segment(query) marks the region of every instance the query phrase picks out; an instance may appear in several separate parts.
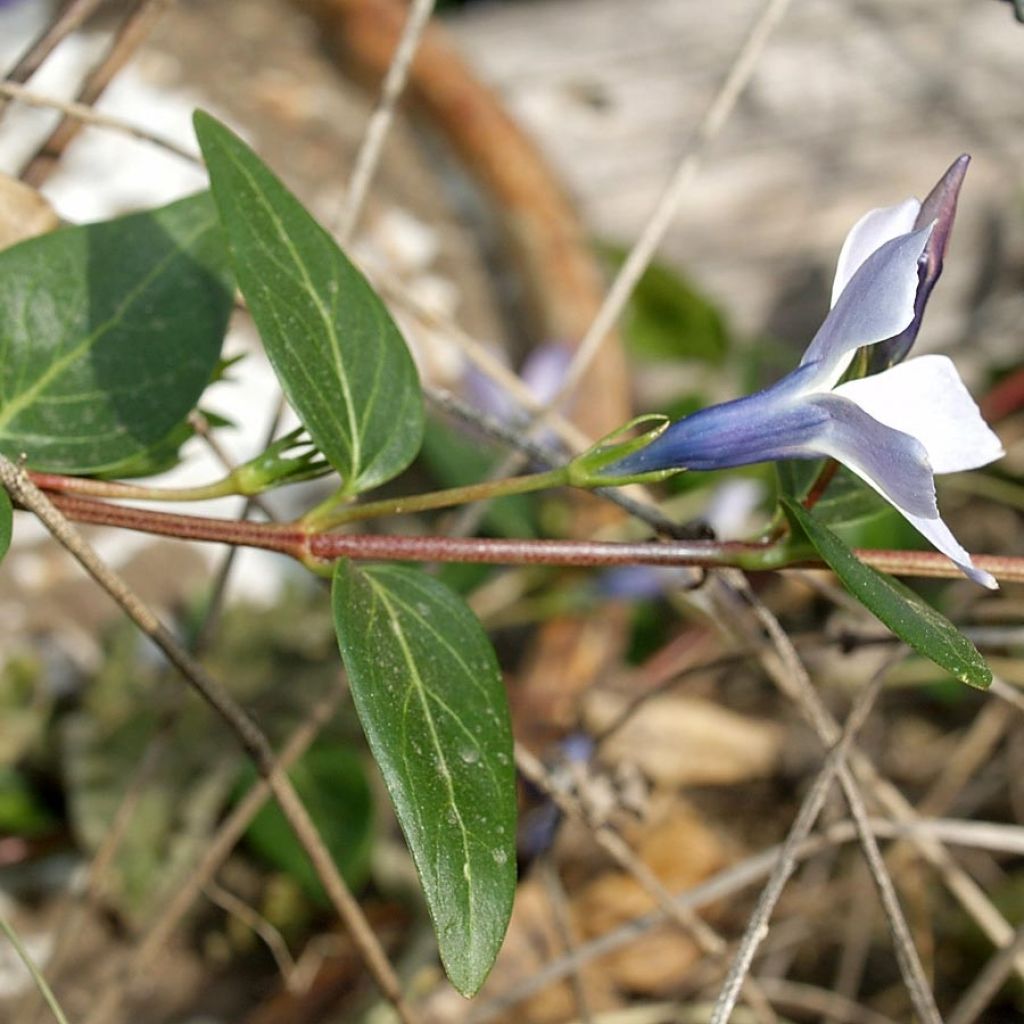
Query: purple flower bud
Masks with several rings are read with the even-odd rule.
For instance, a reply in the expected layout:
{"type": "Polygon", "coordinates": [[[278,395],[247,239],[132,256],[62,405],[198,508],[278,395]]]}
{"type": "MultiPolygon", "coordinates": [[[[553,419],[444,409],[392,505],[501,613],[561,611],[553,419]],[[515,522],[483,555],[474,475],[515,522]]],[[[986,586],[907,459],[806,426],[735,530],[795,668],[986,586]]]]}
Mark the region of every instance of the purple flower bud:
{"type": "Polygon", "coordinates": [[[958,196],[970,162],[970,155],[964,154],[957,158],[925,199],[914,223],[914,228],[922,228],[934,222],[933,230],[919,264],[919,281],[915,305],[914,317],[910,325],[898,335],[874,347],[870,354],[869,372],[877,372],[904,360],[917,337],[929,297],[941,274],[956,212],[958,196]]]}

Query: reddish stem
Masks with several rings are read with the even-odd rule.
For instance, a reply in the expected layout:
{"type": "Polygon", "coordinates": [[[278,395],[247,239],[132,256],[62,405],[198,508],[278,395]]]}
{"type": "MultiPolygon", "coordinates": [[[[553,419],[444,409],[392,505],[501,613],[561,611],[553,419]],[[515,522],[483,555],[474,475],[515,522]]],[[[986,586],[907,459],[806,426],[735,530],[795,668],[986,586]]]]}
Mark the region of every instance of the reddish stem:
{"type": "Polygon", "coordinates": [[[291,523],[281,524],[181,515],[125,506],[77,496],[53,493],[49,495],[51,501],[65,516],[76,521],[128,529],[187,540],[222,543],[273,550],[303,560],[308,556],[307,533],[299,526],[291,523]]]}
{"type": "MultiPolygon", "coordinates": [[[[785,552],[769,544],[704,541],[682,541],[623,543],[564,540],[530,540],[307,532],[301,525],[251,522],[181,515],[128,507],[76,496],[55,494],[50,499],[69,519],[191,540],[261,548],[286,554],[312,567],[325,565],[340,558],[429,562],[469,562],[493,564],[541,564],[572,567],[615,566],[637,564],[668,566],[733,566],[755,571],[801,566],[820,567],[820,561],[787,562],[785,552]]],[[[960,571],[944,556],[936,552],[860,549],[855,552],[862,561],[883,571],[906,576],[957,577],[960,571]]],[[[1005,582],[1024,582],[1024,558],[983,555],[973,557],[974,564],[1005,582]]]]}

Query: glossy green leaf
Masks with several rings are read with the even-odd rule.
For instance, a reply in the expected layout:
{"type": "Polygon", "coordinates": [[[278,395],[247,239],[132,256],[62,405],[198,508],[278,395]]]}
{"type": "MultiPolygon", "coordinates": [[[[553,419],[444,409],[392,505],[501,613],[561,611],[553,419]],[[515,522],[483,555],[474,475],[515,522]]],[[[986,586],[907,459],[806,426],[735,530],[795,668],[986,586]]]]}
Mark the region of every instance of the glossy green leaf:
{"type": "Polygon", "coordinates": [[[977,649],[950,621],[897,581],[860,562],[839,538],[798,503],[784,497],[782,502],[791,521],[806,537],[851,593],[897,636],[915,650],[949,672],[960,681],[979,688],[986,688],[992,682],[992,673],[977,649]]]}
{"type": "MultiPolygon", "coordinates": [[[[99,478],[120,480],[150,476],[169,471],[181,463],[181,448],[196,436],[196,430],[191,419],[179,421],[167,436],[147,448],[92,474],[99,478]]],[[[199,408],[199,413],[209,428],[218,429],[235,426],[231,421],[211,411],[199,408]]]]}
{"type": "MultiPolygon", "coordinates": [[[[289,772],[289,777],[318,829],[330,854],[347,882],[353,889],[361,886],[368,876],[373,837],[373,811],[372,796],[361,759],[355,752],[337,744],[323,742],[312,747],[289,772]]],[[[246,833],[247,843],[265,860],[293,877],[314,900],[327,904],[327,896],[307,854],[296,838],[293,830],[277,803],[266,803],[253,819],[246,833]]],[[[256,770],[248,763],[244,771],[248,789],[256,780],[256,770]]]]}
{"type": "Polygon", "coordinates": [[[465,995],[476,993],[492,966],[508,925],[515,886],[515,781],[507,701],[494,652],[480,625],[462,601],[436,580],[415,569],[390,565],[361,567],[344,560],[335,567],[332,603],[339,642],[357,712],[389,791],[418,871],[439,942],[441,957],[451,982],[465,995]]]}
{"type": "Polygon", "coordinates": [[[211,197],[204,193],[158,209],[88,226],[69,228],[33,238],[0,252],[0,450],[12,458],[26,454],[30,467],[72,473],[94,472],[136,455],[163,438],[194,408],[216,364],[233,300],[226,254],[211,197]]]}
{"type": "Polygon", "coordinates": [[[10,545],[12,533],[13,513],[11,501],[8,492],[0,485],[0,560],[4,557],[10,545]]]}
{"type": "Polygon", "coordinates": [[[200,112],[194,119],[240,287],[289,401],[321,452],[341,475],[349,493],[363,492],[395,476],[409,464],[418,452],[423,432],[423,403],[417,372],[402,336],[378,296],[333,240],[243,141],[214,119],[200,112]]]}

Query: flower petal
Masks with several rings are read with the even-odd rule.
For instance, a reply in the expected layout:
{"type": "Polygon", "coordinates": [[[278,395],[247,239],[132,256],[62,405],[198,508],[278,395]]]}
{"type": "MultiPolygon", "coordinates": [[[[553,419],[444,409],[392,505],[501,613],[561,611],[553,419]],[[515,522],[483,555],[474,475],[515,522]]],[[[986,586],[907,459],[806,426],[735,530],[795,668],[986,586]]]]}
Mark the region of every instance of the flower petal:
{"type": "Polygon", "coordinates": [[[925,448],[912,436],[880,423],[849,399],[833,394],[813,396],[805,401],[826,413],[828,421],[811,443],[817,453],[837,459],[852,470],[880,493],[902,513],[931,518],[938,516],[933,475],[925,448]]]}
{"type": "Polygon", "coordinates": [[[916,198],[909,198],[893,206],[871,210],[856,223],[847,235],[839,255],[832,289],[831,306],[835,305],[839,297],[855,273],[870,255],[888,241],[914,230],[916,221],[922,205],[916,198]]]}
{"type": "Polygon", "coordinates": [[[901,332],[913,321],[918,283],[918,263],[931,232],[930,226],[887,241],[866,259],[852,277],[804,354],[800,366],[817,362],[819,371],[807,382],[812,390],[828,390],[841,378],[857,348],[888,339],[901,332]]]}
{"type": "Polygon", "coordinates": [[[925,518],[903,513],[908,521],[934,546],[958,566],[962,572],[975,582],[992,590],[999,589],[998,582],[991,574],[974,566],[969,554],[957,541],[941,518],[925,518]]]}
{"type": "Polygon", "coordinates": [[[605,469],[609,476],[622,476],[671,468],[715,470],[780,459],[814,457],[815,451],[807,445],[821,433],[828,419],[828,412],[799,397],[802,378],[816,372],[816,365],[795,370],[770,388],[755,394],[706,408],[673,423],[651,443],[605,469]]]}
{"type": "Polygon", "coordinates": [[[829,411],[829,423],[820,438],[813,442],[820,450],[846,465],[889,501],[922,535],[951,560],[971,579],[992,590],[998,585],[991,575],[974,567],[969,554],[956,540],[939,516],[935,500],[934,481],[924,446],[913,437],[877,421],[850,399],[836,393],[812,398],[810,402],[829,411]]]}
{"type": "Polygon", "coordinates": [[[951,360],[943,355],[926,355],[896,366],[879,374],[840,384],[833,393],[848,398],[879,422],[917,438],[924,447],[933,471],[938,474],[977,468],[1002,457],[1004,450],[999,439],[983,420],[978,407],[970,395],[951,360]]]}

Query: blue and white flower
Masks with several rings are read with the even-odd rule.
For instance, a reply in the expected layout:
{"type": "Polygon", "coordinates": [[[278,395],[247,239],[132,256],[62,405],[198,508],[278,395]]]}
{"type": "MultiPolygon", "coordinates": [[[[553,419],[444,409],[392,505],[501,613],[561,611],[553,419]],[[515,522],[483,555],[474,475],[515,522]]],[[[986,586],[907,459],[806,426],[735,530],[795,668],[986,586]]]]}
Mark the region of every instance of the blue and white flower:
{"type": "Polygon", "coordinates": [[[966,158],[959,159],[923,204],[914,199],[868,213],[852,228],[842,248],[836,270],[831,310],[795,370],[764,391],[703,410],[670,425],[654,441],[606,469],[609,475],[622,476],[675,468],[710,470],[783,459],[835,457],[881,494],[926,538],[979,584],[995,588],[994,577],[976,567],[940,517],[936,502],[934,475],[978,468],[1003,456],[1002,444],[982,418],[951,360],[941,355],[924,355],[867,377],[841,382],[859,348],[877,345],[886,363],[901,359],[915,337],[927,299],[940,271],[966,158]]]}

